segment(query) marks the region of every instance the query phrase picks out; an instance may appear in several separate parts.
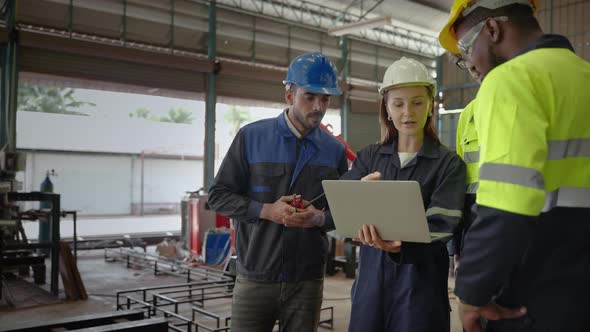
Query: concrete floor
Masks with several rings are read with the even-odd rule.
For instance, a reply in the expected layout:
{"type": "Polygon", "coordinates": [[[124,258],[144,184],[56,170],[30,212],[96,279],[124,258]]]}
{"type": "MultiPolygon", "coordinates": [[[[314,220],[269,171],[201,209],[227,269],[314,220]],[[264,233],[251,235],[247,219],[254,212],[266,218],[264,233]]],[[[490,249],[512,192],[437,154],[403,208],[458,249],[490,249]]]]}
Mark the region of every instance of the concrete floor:
{"type": "MultiPolygon", "coordinates": [[[[89,300],[41,306],[32,308],[15,310],[0,307],[0,328],[9,323],[32,320],[39,321],[67,316],[82,315],[92,313],[111,311],[115,310],[115,295],[117,291],[136,288],[181,283],[185,281],[176,277],[163,275],[155,276],[152,270],[144,269],[127,269],[123,263],[106,263],[103,258],[104,252],[100,250],[79,252],[78,264],[80,272],[89,296],[89,300]]],[[[334,306],[334,331],[340,332],[347,331],[350,311],[350,289],[354,280],[345,278],[343,273],[339,273],[326,279],[324,290],[324,306],[334,306]]],[[[228,311],[230,299],[223,299],[206,309],[214,311],[228,311]]],[[[452,314],[452,332],[461,332],[455,310],[452,314]]],[[[452,295],[451,299],[454,311],[456,306],[456,301],[452,295]]],[[[323,328],[318,331],[329,331],[323,328]]],[[[454,280],[449,280],[451,286],[454,280]]]]}

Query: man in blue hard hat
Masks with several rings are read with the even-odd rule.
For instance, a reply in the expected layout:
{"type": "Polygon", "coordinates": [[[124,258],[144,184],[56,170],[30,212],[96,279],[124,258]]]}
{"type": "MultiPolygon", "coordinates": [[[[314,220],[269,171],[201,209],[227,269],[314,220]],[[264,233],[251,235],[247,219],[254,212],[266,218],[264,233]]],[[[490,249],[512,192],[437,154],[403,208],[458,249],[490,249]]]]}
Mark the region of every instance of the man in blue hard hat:
{"type": "Polygon", "coordinates": [[[316,331],[320,316],[327,249],[326,232],[334,228],[325,197],[304,208],[307,202],[323,193],[321,181],[327,179],[338,179],[348,168],[344,146],[332,136],[318,127],[329,105],[332,96],[342,94],[337,85],[337,72],[330,60],[319,52],[300,55],[290,64],[284,84],[287,107],[278,117],[259,121],[243,127],[236,136],[219,170],[209,194],[209,206],[219,213],[234,219],[236,230],[237,269],[238,274],[233,292],[231,327],[232,332],[254,331],[258,332],[271,331],[278,319],[282,331],[316,331]]]}

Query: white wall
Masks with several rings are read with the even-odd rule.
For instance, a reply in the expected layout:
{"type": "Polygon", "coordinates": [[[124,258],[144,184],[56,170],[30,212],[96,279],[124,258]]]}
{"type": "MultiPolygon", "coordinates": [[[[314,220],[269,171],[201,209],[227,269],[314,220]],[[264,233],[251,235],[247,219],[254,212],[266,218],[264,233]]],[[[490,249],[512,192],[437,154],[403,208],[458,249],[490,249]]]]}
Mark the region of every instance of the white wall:
{"type": "Polygon", "coordinates": [[[121,156],[104,156],[51,153],[33,153],[35,167],[32,181],[27,181],[37,190],[44,178],[47,169],[54,169],[58,175],[51,180],[54,184],[54,191],[61,194],[61,207],[69,210],[79,210],[81,214],[128,214],[131,201],[130,183],[131,175],[131,165],[129,157],[121,156]]]}
{"type": "MultiPolygon", "coordinates": [[[[76,90],[77,98],[97,104],[96,109],[82,110],[90,116],[81,116],[19,111],[17,115],[17,148],[27,153],[27,171],[17,175],[17,179],[23,182],[23,191],[38,191],[47,171],[54,169],[58,176],[50,178],[54,184],[54,191],[61,194],[62,209],[78,210],[81,215],[123,215],[132,213],[132,205],[141,203],[141,161],[138,156],[142,153],[148,154],[180,156],[176,159],[163,159],[145,158],[144,172],[144,202],[149,204],[179,202],[185,191],[199,189],[203,184],[203,162],[194,159],[203,155],[204,132],[203,128],[204,102],[120,93],[86,90],[76,90]],[[193,124],[181,124],[150,121],[144,119],[130,118],[128,114],[140,107],[148,107],[155,116],[174,106],[195,111],[193,124]],[[186,155],[194,160],[182,159],[186,155]]],[[[23,208],[37,208],[38,204],[26,203],[23,208]]]]}
{"type": "Polygon", "coordinates": [[[159,122],[127,117],[77,116],[58,114],[18,111],[17,116],[17,148],[24,149],[103,152],[120,153],[132,153],[151,152],[162,154],[174,154],[196,156],[203,156],[204,129],[201,124],[182,124],[159,122]]]}
{"type": "MultiPolygon", "coordinates": [[[[127,155],[110,155],[52,152],[39,152],[27,151],[27,171],[19,174],[18,179],[23,182],[23,191],[38,191],[45,177],[47,170],[55,169],[57,176],[50,178],[54,185],[54,192],[61,194],[61,204],[63,209],[72,210],[78,210],[80,215],[111,215],[130,214],[132,203],[140,204],[141,198],[141,160],[135,156],[127,155]]],[[[144,203],[179,203],[185,191],[198,189],[202,186],[203,162],[199,160],[153,159],[145,159],[144,186],[144,203]]],[[[26,208],[37,207],[31,203],[26,208]]]]}
{"type": "MultiPolygon", "coordinates": [[[[152,203],[178,203],[186,191],[195,191],[203,186],[203,160],[181,160],[159,159],[145,159],[144,163],[144,202],[149,204],[152,203]]],[[[141,158],[136,158],[134,162],[133,191],[133,203],[140,203],[141,199],[141,158]]]]}

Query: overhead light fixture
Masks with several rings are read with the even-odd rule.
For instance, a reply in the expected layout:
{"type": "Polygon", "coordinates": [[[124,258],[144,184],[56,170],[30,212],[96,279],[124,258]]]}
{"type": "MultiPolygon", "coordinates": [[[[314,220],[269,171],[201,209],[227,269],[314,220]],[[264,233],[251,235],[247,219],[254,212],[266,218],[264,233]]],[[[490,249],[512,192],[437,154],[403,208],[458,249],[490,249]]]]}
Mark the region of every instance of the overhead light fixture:
{"type": "Polygon", "coordinates": [[[341,36],[364,30],[371,29],[384,26],[391,23],[391,17],[379,17],[377,18],[371,19],[354,22],[345,24],[328,30],[328,34],[334,36],[341,36]]]}

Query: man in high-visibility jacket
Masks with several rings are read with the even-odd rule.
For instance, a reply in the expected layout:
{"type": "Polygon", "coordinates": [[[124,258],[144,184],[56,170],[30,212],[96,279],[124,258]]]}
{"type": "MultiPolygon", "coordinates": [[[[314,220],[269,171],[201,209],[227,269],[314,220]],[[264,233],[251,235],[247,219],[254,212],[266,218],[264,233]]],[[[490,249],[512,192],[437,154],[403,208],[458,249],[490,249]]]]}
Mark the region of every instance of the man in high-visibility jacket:
{"type": "Polygon", "coordinates": [[[454,257],[454,268],[457,269],[460,263],[460,256],[464,235],[471,225],[475,217],[472,211],[472,207],[475,203],[476,191],[478,186],[479,158],[479,147],[474,123],[473,102],[470,102],[461,113],[458,123],[456,134],[456,153],[462,158],[466,165],[466,180],[465,200],[463,212],[463,218],[455,233],[452,241],[450,241],[448,247],[450,255],[454,257]]]}
{"type": "Polygon", "coordinates": [[[466,235],[455,290],[461,303],[459,312],[465,331],[482,331],[482,318],[488,321],[487,331],[590,331],[590,283],[588,275],[590,271],[590,99],[590,64],[576,56],[569,41],[560,35],[544,35],[533,14],[538,6],[538,0],[455,0],[449,20],[439,37],[444,48],[465,58],[482,74],[483,82],[474,103],[475,122],[480,148],[479,187],[477,191],[476,219],[466,235]]]}
{"type": "MultiPolygon", "coordinates": [[[[463,212],[463,218],[456,231],[452,241],[448,244],[449,253],[454,259],[454,265],[455,272],[460,263],[460,253],[462,249],[463,237],[473,222],[475,218],[472,208],[476,201],[476,193],[479,183],[479,145],[477,137],[477,132],[475,128],[473,100],[464,109],[460,114],[456,132],[456,153],[462,158],[466,165],[466,179],[467,184],[465,194],[465,200],[463,212]]],[[[459,55],[451,55],[454,59],[454,63],[460,68],[468,71],[473,80],[481,85],[481,76],[474,66],[464,59],[459,55]]]]}

